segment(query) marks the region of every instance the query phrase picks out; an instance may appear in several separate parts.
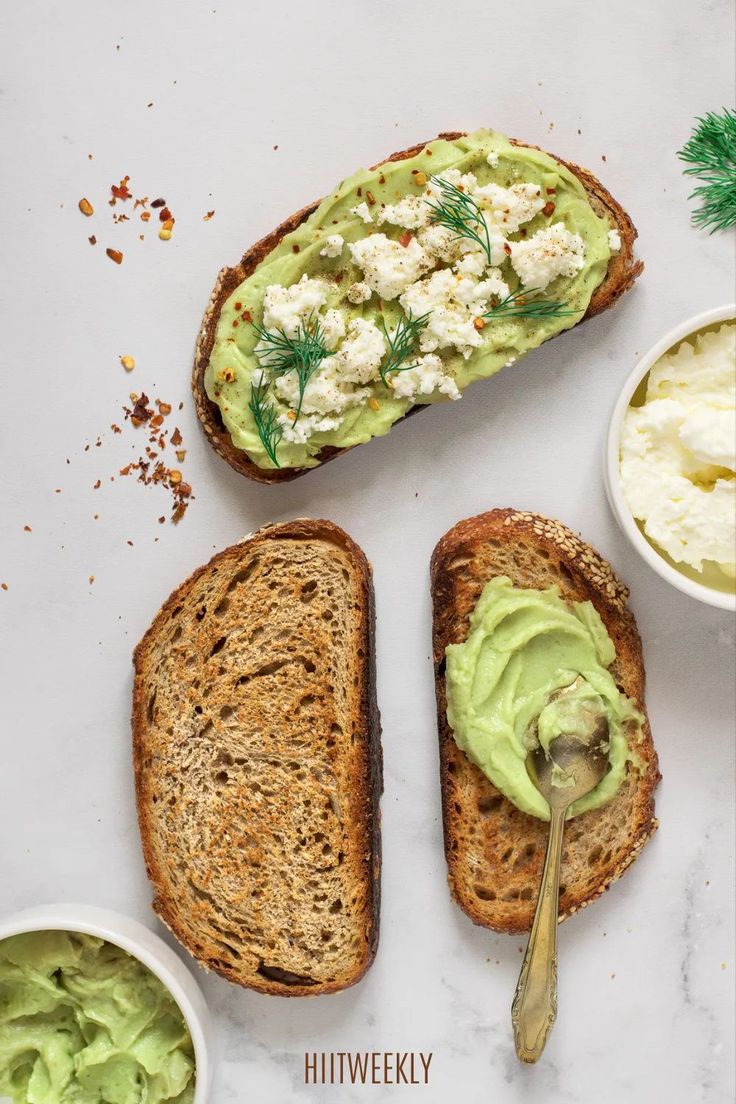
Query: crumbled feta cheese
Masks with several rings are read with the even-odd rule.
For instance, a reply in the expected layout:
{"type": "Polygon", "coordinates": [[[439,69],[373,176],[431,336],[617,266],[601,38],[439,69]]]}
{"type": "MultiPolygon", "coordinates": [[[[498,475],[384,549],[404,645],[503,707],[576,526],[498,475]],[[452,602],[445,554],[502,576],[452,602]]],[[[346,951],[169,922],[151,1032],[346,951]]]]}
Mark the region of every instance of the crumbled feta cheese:
{"type": "Polygon", "coordinates": [[[427,395],[435,391],[448,396],[454,400],[461,398],[461,394],[453,378],[445,373],[443,363],[439,356],[431,354],[415,359],[408,368],[392,374],[390,378],[390,385],[394,395],[399,398],[413,398],[420,394],[427,395]]]}
{"type": "MultiPolygon", "coordinates": [[[[333,416],[342,413],[348,407],[360,402],[370,395],[370,390],[354,388],[351,384],[343,379],[335,356],[331,356],[323,361],[319,369],[311,376],[306,385],[302,401],[301,412],[297,425],[303,415],[333,416]]],[[[296,371],[290,371],[274,379],[274,388],[278,399],[293,409],[297,409],[299,402],[299,381],[296,371]]]]}
{"type": "Polygon", "coordinates": [[[294,337],[300,327],[311,313],[324,305],[327,297],[327,288],[323,281],[309,278],[305,273],[298,283],[287,288],[277,284],[268,286],[265,291],[263,307],[263,324],[266,329],[281,330],[287,337],[294,337]]]}
{"type": "Polygon", "coordinates": [[[622,431],[620,469],[624,493],[633,515],[643,523],[646,535],[676,561],[702,571],[704,561],[715,562],[728,574],[736,558],[736,350],[733,323],[683,342],[675,352],[664,355],[650,371],[645,402],[627,410],[622,431]]]}
{"type": "Polygon", "coordinates": [[[374,222],[367,203],[364,201],[350,209],[350,213],[360,218],[366,224],[374,222]]]}
{"type": "Polygon", "coordinates": [[[490,270],[487,279],[479,282],[468,276],[459,276],[448,269],[441,269],[408,287],[399,301],[406,312],[411,311],[415,317],[429,313],[429,318],[420,336],[420,348],[424,353],[451,346],[456,348],[467,358],[474,348],[481,346],[483,342],[481,334],[474,324],[474,320],[485,313],[491,296],[506,297],[509,289],[497,270],[490,270]]]}
{"type": "Polygon", "coordinates": [[[492,182],[475,190],[473,197],[482,207],[489,206],[492,224],[501,228],[507,234],[514,233],[525,223],[531,220],[546,205],[541,189],[537,184],[525,183],[514,184],[509,188],[504,188],[492,182]]]}
{"type": "Polygon", "coordinates": [[[432,224],[418,233],[418,240],[422,247],[433,263],[443,262],[448,263],[454,262],[461,254],[460,244],[461,240],[454,231],[436,224],[432,224]]]}
{"type": "Polygon", "coordinates": [[[287,414],[281,414],[278,419],[282,428],[284,440],[296,444],[304,444],[316,432],[338,429],[342,421],[342,417],[321,417],[317,415],[305,415],[303,412],[295,423],[287,414]]]}
{"type": "Polygon", "coordinates": [[[354,261],[363,271],[366,284],[383,299],[388,300],[394,299],[398,296],[421,275],[431,267],[432,262],[418,241],[414,238],[405,246],[381,233],[375,233],[348,246],[354,261]]]}
{"type": "Polygon", "coordinates": [[[440,199],[442,195],[441,185],[437,181],[444,180],[469,194],[473,193],[477,186],[477,180],[473,173],[468,173],[464,174],[458,169],[454,168],[450,168],[438,174],[429,181],[427,189],[434,200],[440,199]]]}
{"type": "Polygon", "coordinates": [[[344,238],[339,234],[334,234],[327,237],[324,247],[320,251],[320,255],[329,258],[335,258],[341,255],[344,244],[344,238]]]}
{"type": "Polygon", "coordinates": [[[419,229],[429,224],[431,211],[423,196],[410,195],[403,198],[394,205],[387,206],[378,214],[378,224],[386,222],[407,229],[419,229]]]}
{"type": "Polygon", "coordinates": [[[616,253],[620,251],[622,243],[621,240],[620,235],[617,229],[611,229],[608,233],[608,242],[611,253],[616,253]]]}
{"type": "Polygon", "coordinates": [[[348,300],[352,303],[357,305],[367,301],[371,298],[372,292],[371,288],[365,282],[356,282],[349,286],[346,294],[348,300]]]}
{"type": "Polygon", "coordinates": [[[379,367],[386,351],[384,335],[374,322],[361,318],[355,318],[350,324],[348,335],[334,355],[324,362],[326,369],[334,368],[343,382],[363,385],[379,377],[379,367]]]}
{"type": "Polygon", "coordinates": [[[490,167],[494,168],[498,166],[499,162],[499,155],[494,151],[490,151],[487,156],[486,160],[490,167]]]}
{"type": "Polygon", "coordinates": [[[558,276],[573,277],[584,265],[584,256],[585,250],[582,238],[566,229],[562,223],[556,223],[538,231],[529,239],[510,242],[511,250],[511,264],[526,288],[544,289],[558,276]]]}
{"type": "Polygon", "coordinates": [[[340,310],[330,309],[320,318],[320,322],[324,340],[324,345],[328,350],[332,350],[336,348],[339,340],[345,336],[345,318],[340,310]]]}
{"type": "Polygon", "coordinates": [[[456,262],[453,267],[458,274],[481,276],[484,272],[487,265],[487,258],[485,253],[481,251],[467,253],[456,262]]]}

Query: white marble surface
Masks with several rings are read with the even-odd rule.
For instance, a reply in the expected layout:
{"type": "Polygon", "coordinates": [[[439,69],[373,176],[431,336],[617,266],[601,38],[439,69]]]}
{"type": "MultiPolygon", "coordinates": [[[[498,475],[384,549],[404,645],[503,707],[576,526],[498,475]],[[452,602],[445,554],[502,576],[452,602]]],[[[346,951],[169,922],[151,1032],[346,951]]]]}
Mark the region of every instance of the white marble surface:
{"type": "Polygon", "coordinates": [[[55,899],[89,901],[154,923],[134,818],[128,724],[132,647],[164,597],[193,566],[265,521],[306,514],[330,517],[350,531],[374,563],[378,613],[378,673],[385,750],[383,929],[378,959],[362,985],[339,996],[303,1001],[261,997],[203,975],[221,1049],[213,1104],[464,1099],[471,1103],[721,1104],[733,1094],[734,627],[730,616],[678,595],[641,563],[618,532],[603,497],[601,453],[608,411],[636,356],[681,318],[730,298],[733,280],[733,236],[707,237],[689,227],[688,185],[673,154],[689,134],[692,116],[733,101],[732,6],[720,0],[580,3],[417,2],[203,3],[27,0],[1,9],[3,152],[0,213],[4,246],[1,579],[3,762],[0,778],[0,912],[55,899]],[[594,168],[636,219],[647,273],[619,308],[544,348],[454,406],[436,407],[390,436],[290,485],[266,489],[240,479],[211,452],[199,434],[187,392],[193,340],[216,270],[286,215],[360,165],[444,130],[490,124],[594,168]],[[519,1068],[512,1053],[509,1011],[522,942],[477,929],[448,900],[442,851],[429,638],[428,557],[437,538],[458,518],[507,503],[558,516],[601,548],[629,582],[645,645],[651,718],[664,776],[658,799],[661,831],[626,878],[602,901],[561,928],[560,1016],[545,1057],[537,1068],[519,1068]],[[108,477],[134,456],[132,431],[110,433],[131,387],[187,404],[181,418],[196,501],[179,529],[155,521],[167,504],[162,493],[108,477]],[[304,1088],[304,1050],[432,1050],[428,1088],[304,1088]],[[177,217],[175,237],[167,246],[129,224],[113,228],[103,196],[127,172],[136,194],[165,195],[177,217]],[[98,215],[85,221],[76,208],[82,194],[97,202],[98,215]],[[118,269],[102,251],[119,243],[127,255],[118,269]],[[129,378],[117,362],[122,352],[139,363],[129,378]]]}

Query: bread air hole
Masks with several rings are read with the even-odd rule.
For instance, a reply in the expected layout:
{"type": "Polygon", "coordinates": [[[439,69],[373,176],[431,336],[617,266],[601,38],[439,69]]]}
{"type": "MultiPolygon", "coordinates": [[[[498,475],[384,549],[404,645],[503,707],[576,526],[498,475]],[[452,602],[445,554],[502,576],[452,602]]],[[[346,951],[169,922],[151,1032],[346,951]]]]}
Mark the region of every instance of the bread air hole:
{"type": "Polygon", "coordinates": [[[474,885],[474,893],[479,900],[486,901],[496,901],[497,895],[495,891],[482,885],[474,885]]]}
{"type": "MultiPolygon", "coordinates": [[[[479,812],[483,815],[487,815],[495,811],[501,806],[503,799],[502,795],[486,795],[478,800],[477,807],[479,812]]],[[[532,845],[532,850],[534,849],[532,845]]]]}

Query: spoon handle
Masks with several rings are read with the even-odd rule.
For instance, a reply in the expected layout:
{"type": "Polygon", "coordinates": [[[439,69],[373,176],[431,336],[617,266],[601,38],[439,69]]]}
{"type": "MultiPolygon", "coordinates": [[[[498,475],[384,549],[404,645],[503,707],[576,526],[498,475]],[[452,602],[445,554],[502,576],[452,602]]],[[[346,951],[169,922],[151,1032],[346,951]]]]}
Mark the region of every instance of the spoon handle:
{"type": "Polygon", "coordinates": [[[535,915],[512,1006],[512,1022],[517,1056],[522,1062],[533,1063],[539,1060],[556,1017],[557,1005],[557,935],[559,890],[565,809],[552,809],[551,814],[550,830],[544,868],[535,915]]]}

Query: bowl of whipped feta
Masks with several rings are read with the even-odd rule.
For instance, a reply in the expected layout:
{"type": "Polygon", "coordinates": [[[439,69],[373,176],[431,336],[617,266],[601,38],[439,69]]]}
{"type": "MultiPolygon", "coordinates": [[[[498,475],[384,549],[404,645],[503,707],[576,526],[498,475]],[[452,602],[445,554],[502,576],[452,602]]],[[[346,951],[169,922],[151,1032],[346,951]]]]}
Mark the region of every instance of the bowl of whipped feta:
{"type": "Polygon", "coordinates": [[[681,591],[711,606],[736,610],[736,305],[730,304],[698,314],[669,332],[641,358],[624,386],[613,411],[606,446],[605,469],[606,489],[613,514],[637,551],[657,573],[681,591]]]}

